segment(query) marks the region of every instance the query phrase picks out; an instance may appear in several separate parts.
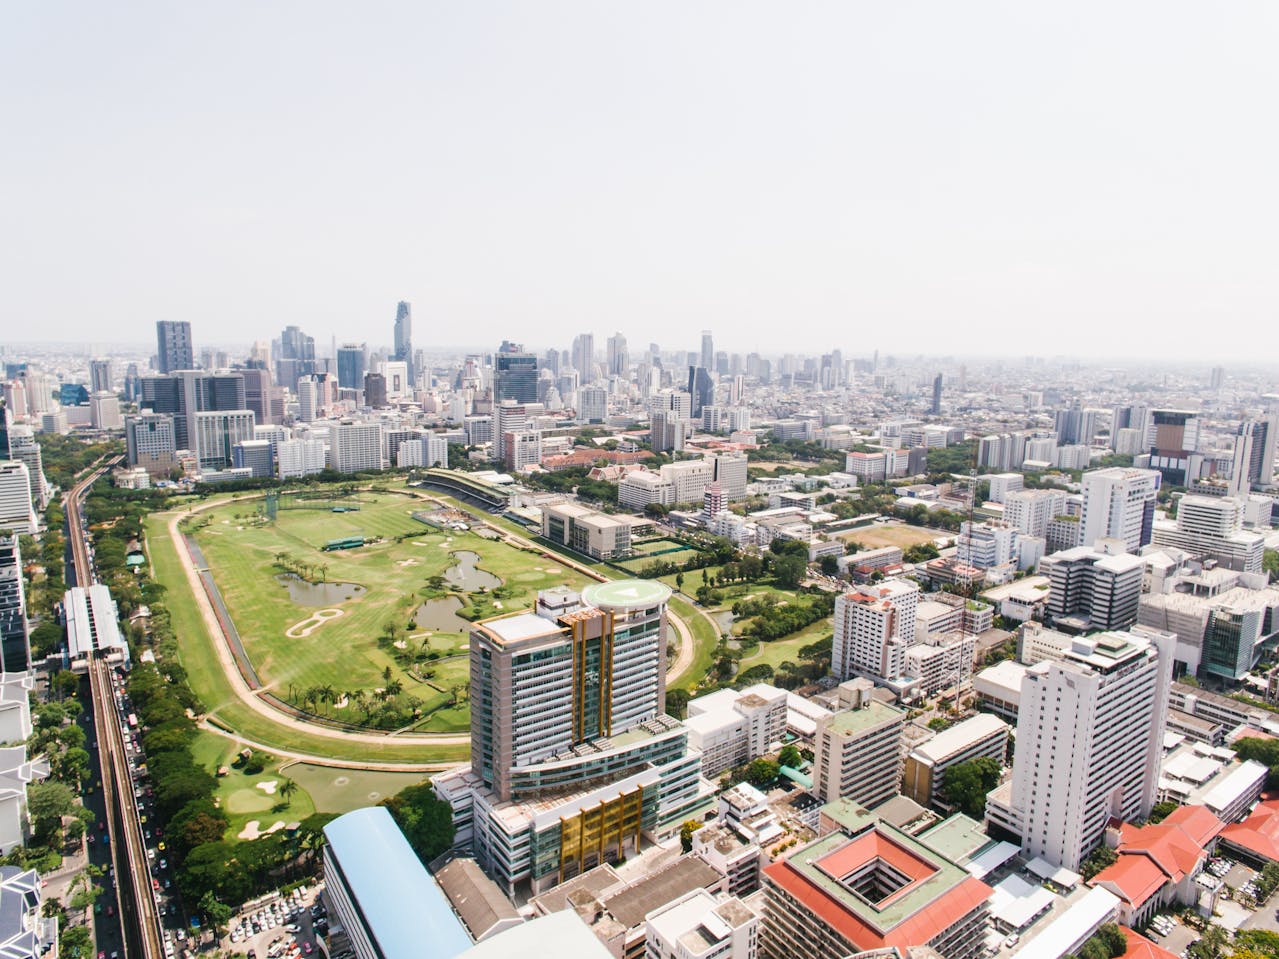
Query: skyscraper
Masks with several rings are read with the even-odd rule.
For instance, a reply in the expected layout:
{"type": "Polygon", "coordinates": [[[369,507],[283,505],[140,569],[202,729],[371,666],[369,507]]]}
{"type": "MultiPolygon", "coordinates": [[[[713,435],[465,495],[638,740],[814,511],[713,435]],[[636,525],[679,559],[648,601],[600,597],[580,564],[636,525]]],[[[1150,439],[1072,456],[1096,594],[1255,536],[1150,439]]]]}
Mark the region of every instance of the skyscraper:
{"type": "Polygon", "coordinates": [[[112,383],[112,374],[111,361],[107,359],[93,359],[90,363],[90,393],[113,392],[112,383]]]}
{"type": "Polygon", "coordinates": [[[408,383],[411,390],[416,387],[416,373],[413,354],[411,304],[406,301],[398,301],[394,327],[394,359],[405,362],[407,369],[408,383]]]}
{"type": "Polygon", "coordinates": [[[29,629],[26,612],[21,558],[18,535],[0,535],[0,658],[5,673],[23,672],[30,669],[29,629]]]}
{"type": "Polygon", "coordinates": [[[364,376],[367,370],[367,348],[365,344],[345,343],[337,348],[337,369],[339,388],[358,390],[363,388],[364,376]]]}
{"type": "Polygon", "coordinates": [[[703,330],[701,336],[701,344],[700,365],[707,370],[714,368],[714,348],[712,332],[708,330],[703,330]]]}
{"type": "Polygon", "coordinates": [[[701,416],[703,409],[707,406],[714,405],[715,384],[707,368],[703,366],[695,367],[690,366],[689,370],[687,390],[692,399],[691,416],[697,418],[701,416]]]}
{"type": "Polygon", "coordinates": [[[625,375],[629,367],[629,358],[626,338],[621,332],[617,332],[607,341],[608,351],[608,372],[610,376],[618,376],[625,375]]]}
{"type": "Polygon", "coordinates": [[[480,866],[509,892],[527,882],[535,893],[598,865],[638,851],[643,837],[668,837],[707,797],[700,780],[701,753],[689,749],[684,724],[665,715],[666,611],[670,588],[654,581],[628,580],[590,585],[580,595],[564,588],[539,594],[536,611],[477,622],[470,635],[471,767],[439,775],[433,781],[437,794],[453,805],[457,846],[470,845],[480,866]]]}
{"type": "Polygon", "coordinates": [[[283,386],[294,389],[299,378],[310,375],[316,371],[314,338],[306,334],[297,325],[289,325],[281,332],[280,352],[277,362],[277,381],[283,386]]]}
{"type": "Polygon", "coordinates": [[[941,401],[943,385],[943,375],[939,372],[934,378],[932,388],[932,400],[930,410],[931,415],[940,415],[941,409],[941,401]]]}
{"type": "Polygon", "coordinates": [[[1148,817],[1156,797],[1175,642],[1172,635],[1142,628],[1132,632],[1109,632],[1074,639],[1059,661],[1043,661],[1029,668],[1022,681],[1011,794],[1011,819],[1021,835],[1023,855],[1041,857],[1051,863],[1074,871],[1101,841],[1108,821],[1136,822],[1148,817]]]}
{"type": "Polygon", "coordinates": [[[168,376],[151,376],[142,378],[142,396],[140,407],[159,413],[167,413],[173,416],[175,441],[178,449],[195,450],[195,415],[200,412],[246,410],[246,391],[244,377],[240,371],[213,374],[191,369],[168,376]]]}
{"type": "Polygon", "coordinates": [[[834,634],[832,656],[832,671],[838,679],[846,679],[857,675],[885,679],[900,677],[904,673],[906,649],[915,643],[916,617],[920,591],[915,583],[902,579],[891,579],[838,596],[834,612],[834,634]]]}
{"type": "Polygon", "coordinates": [[[162,374],[193,369],[195,365],[191,332],[191,324],[187,321],[156,321],[157,339],[157,370],[162,374]]]}
{"type": "Polygon", "coordinates": [[[1083,506],[1082,510],[1080,544],[1091,548],[1099,538],[1121,539],[1127,551],[1134,553],[1151,542],[1154,512],[1161,481],[1160,474],[1154,470],[1115,467],[1085,472],[1082,478],[1083,506]]]}
{"type": "Polygon", "coordinates": [[[495,358],[495,383],[494,398],[496,402],[510,400],[520,403],[537,403],[538,362],[536,354],[524,351],[523,345],[504,340],[495,358]]]}
{"type": "Polygon", "coordinates": [[[582,383],[590,383],[594,378],[594,338],[592,333],[584,333],[574,337],[572,352],[572,365],[578,372],[582,383]]]}

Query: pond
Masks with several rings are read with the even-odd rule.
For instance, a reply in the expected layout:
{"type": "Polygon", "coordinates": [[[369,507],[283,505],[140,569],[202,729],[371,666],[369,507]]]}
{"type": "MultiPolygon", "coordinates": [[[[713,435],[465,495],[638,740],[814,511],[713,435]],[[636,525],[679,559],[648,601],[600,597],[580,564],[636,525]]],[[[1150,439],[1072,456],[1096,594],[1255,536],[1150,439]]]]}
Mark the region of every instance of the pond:
{"type": "Polygon", "coordinates": [[[450,554],[457,562],[444,571],[444,577],[449,584],[467,591],[474,591],[482,589],[493,589],[501,586],[503,581],[495,575],[477,567],[476,563],[480,560],[479,554],[471,551],[458,551],[450,554]]]}
{"type": "Polygon", "coordinates": [[[710,614],[711,617],[717,624],[722,635],[730,635],[735,619],[733,612],[729,609],[724,611],[710,614]]]}
{"type": "Polygon", "coordinates": [[[366,587],[353,583],[331,582],[311,583],[292,573],[276,575],[276,579],[288,588],[290,600],[299,606],[318,608],[328,607],[350,601],[364,594],[366,587]]]}
{"type": "Polygon", "coordinates": [[[463,606],[462,600],[454,595],[442,598],[430,600],[422,604],[417,610],[414,616],[414,621],[419,629],[428,629],[443,632],[466,632],[472,624],[455,614],[463,606]]]}

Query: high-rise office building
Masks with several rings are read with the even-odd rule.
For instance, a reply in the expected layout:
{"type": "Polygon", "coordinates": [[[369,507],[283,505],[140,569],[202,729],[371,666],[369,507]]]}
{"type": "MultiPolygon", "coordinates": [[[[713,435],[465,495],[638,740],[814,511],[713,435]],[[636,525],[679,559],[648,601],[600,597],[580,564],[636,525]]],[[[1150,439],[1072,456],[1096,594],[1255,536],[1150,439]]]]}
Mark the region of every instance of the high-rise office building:
{"type": "Polygon", "coordinates": [[[700,778],[701,755],[688,747],[688,730],[665,713],[666,611],[670,589],[654,581],[626,580],[589,585],[581,594],[562,588],[540,594],[535,611],[475,623],[470,636],[471,767],[434,777],[435,792],[453,806],[457,846],[470,846],[479,865],[510,893],[524,885],[537,892],[598,865],[638,851],[643,838],[667,837],[707,802],[712,791],[700,778]]]}
{"type": "Polygon", "coordinates": [[[375,372],[369,372],[364,375],[363,385],[364,393],[364,404],[372,409],[380,409],[388,406],[389,399],[385,376],[381,373],[375,372]]]}
{"type": "Polygon", "coordinates": [[[1090,445],[1096,433],[1097,410],[1083,409],[1077,402],[1070,409],[1057,411],[1054,415],[1054,429],[1058,436],[1059,445],[1090,445]]]}
{"type": "Polygon", "coordinates": [[[1039,564],[1039,572],[1049,577],[1050,584],[1046,618],[1055,628],[1080,633],[1098,630],[1126,628],[1137,621],[1144,564],[1139,557],[1125,553],[1110,555],[1088,546],[1079,546],[1044,557],[1039,564]]]}
{"type": "Polygon", "coordinates": [[[290,389],[294,389],[299,378],[316,372],[315,342],[313,337],[306,334],[296,325],[288,325],[281,333],[279,355],[277,359],[277,382],[290,389]]]}
{"type": "Polygon", "coordinates": [[[178,449],[195,450],[195,414],[206,411],[234,411],[247,409],[245,383],[242,372],[210,373],[188,370],[165,376],[150,376],[142,378],[142,397],[140,406],[144,409],[173,416],[175,441],[178,449]]]}
{"type": "Polygon", "coordinates": [[[5,673],[25,672],[30,669],[29,627],[26,612],[21,557],[18,534],[0,536],[0,657],[5,673]]]}
{"type": "Polygon", "coordinates": [[[572,346],[572,365],[578,371],[581,383],[590,383],[595,377],[594,350],[594,338],[592,333],[581,333],[574,338],[572,346]]]}
{"type": "Polygon", "coordinates": [[[13,533],[35,535],[38,531],[38,518],[34,507],[30,474],[25,463],[14,460],[0,461],[0,530],[7,530],[13,533]]]}
{"type": "Polygon", "coordinates": [[[0,461],[11,459],[11,444],[10,435],[12,424],[12,412],[6,399],[0,397],[0,461]]]}
{"type": "Polygon", "coordinates": [[[536,354],[525,351],[522,345],[504,341],[495,358],[495,379],[494,400],[498,402],[509,400],[518,403],[537,403],[538,366],[536,354]]]}
{"type": "Polygon", "coordinates": [[[282,418],[283,406],[281,392],[274,387],[269,369],[264,366],[238,370],[244,382],[244,407],[254,412],[256,422],[260,425],[279,423],[282,418]]]}
{"type": "Polygon", "coordinates": [[[1254,485],[1269,485],[1273,478],[1276,441],[1279,437],[1279,419],[1272,415],[1245,421],[1238,428],[1232,460],[1232,470],[1229,490],[1232,495],[1246,494],[1254,485]]]}
{"type": "Polygon", "coordinates": [[[607,340],[608,358],[608,372],[610,376],[625,376],[629,368],[629,357],[626,338],[621,332],[617,332],[607,340]]]}
{"type": "Polygon", "coordinates": [[[705,406],[714,405],[715,385],[707,367],[689,367],[688,374],[687,392],[691,398],[691,416],[699,419],[705,406]]]}
{"type": "Polygon", "coordinates": [[[339,346],[337,350],[337,371],[339,387],[343,389],[362,390],[364,385],[364,377],[367,370],[367,349],[366,344],[346,343],[339,346]]]}
{"type": "Polygon", "coordinates": [[[1116,467],[1085,472],[1082,478],[1083,511],[1080,521],[1080,544],[1091,547],[1099,538],[1119,539],[1130,553],[1151,542],[1154,512],[1161,481],[1160,473],[1152,470],[1116,467]]]}
{"type": "MultiPolygon", "coordinates": [[[[901,785],[904,755],[902,744],[906,720],[906,711],[877,701],[868,689],[861,691],[852,708],[818,717],[814,744],[813,793],[822,801],[828,803],[843,799],[850,799],[866,808],[872,808],[898,794],[901,785]]],[[[868,681],[861,681],[873,689],[868,681]]]]}
{"type": "Polygon", "coordinates": [[[1184,494],[1179,501],[1176,520],[1155,521],[1151,540],[1155,546],[1180,548],[1198,558],[1214,560],[1229,569],[1252,573],[1261,573],[1265,547],[1265,535],[1242,529],[1244,506],[1242,499],[1184,494]]]}
{"type": "Polygon", "coordinates": [[[416,374],[414,353],[412,343],[412,327],[411,304],[406,301],[398,301],[394,326],[394,350],[393,359],[406,363],[407,382],[410,389],[416,388],[416,374]]]}
{"type": "Polygon", "coordinates": [[[608,419],[608,392],[604,387],[587,386],[578,390],[578,419],[585,423],[602,423],[608,419]]]}
{"type": "Polygon", "coordinates": [[[157,337],[157,369],[159,373],[166,374],[182,370],[192,370],[195,366],[194,354],[191,333],[191,324],[187,321],[158,321],[156,325],[157,337]]]}
{"type": "Polygon", "coordinates": [[[1011,824],[1022,840],[1022,853],[1074,871],[1101,841],[1108,821],[1135,822],[1147,818],[1156,799],[1175,643],[1172,635],[1142,628],[1132,632],[1108,632],[1076,638],[1060,658],[1031,665],[1022,680],[1010,801],[1011,824]]]}
{"type": "Polygon", "coordinates": [[[932,386],[932,400],[930,409],[930,413],[935,416],[941,414],[941,402],[943,387],[943,375],[939,372],[934,378],[932,386]]]}
{"type": "Polygon", "coordinates": [[[255,439],[255,425],[254,414],[247,409],[226,411],[208,411],[195,413],[195,450],[200,470],[213,471],[231,468],[234,462],[234,447],[238,444],[255,439]]]}
{"type": "Polygon", "coordinates": [[[1164,409],[1151,411],[1148,434],[1149,446],[1149,468],[1158,470],[1169,483],[1180,486],[1189,486],[1200,477],[1204,458],[1199,451],[1201,417],[1196,412],[1164,409]]]}
{"type": "Polygon", "coordinates": [[[90,393],[109,392],[114,392],[111,362],[109,359],[99,358],[90,361],[90,393]]]}
{"type": "Polygon", "coordinates": [[[714,357],[715,355],[712,332],[708,330],[703,330],[701,336],[700,365],[707,370],[714,369],[714,357]]]}

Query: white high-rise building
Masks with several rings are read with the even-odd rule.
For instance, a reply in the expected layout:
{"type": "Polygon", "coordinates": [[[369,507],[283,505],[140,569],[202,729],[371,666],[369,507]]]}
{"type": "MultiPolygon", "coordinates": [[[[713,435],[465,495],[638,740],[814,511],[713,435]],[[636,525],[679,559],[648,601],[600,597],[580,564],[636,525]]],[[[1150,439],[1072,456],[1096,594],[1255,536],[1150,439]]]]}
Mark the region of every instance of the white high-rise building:
{"type": "Polygon", "coordinates": [[[713,467],[713,481],[719,484],[726,502],[737,502],[746,498],[748,478],[747,470],[748,466],[747,456],[741,453],[720,453],[707,456],[713,467]]]}
{"type": "Polygon", "coordinates": [[[434,467],[439,466],[448,467],[448,442],[443,437],[433,434],[428,434],[417,439],[405,440],[399,444],[396,454],[396,466],[401,468],[408,467],[434,467]]]}
{"type": "Polygon", "coordinates": [[[288,439],[276,443],[276,465],[280,479],[298,478],[319,473],[326,467],[326,451],[324,441],[316,439],[288,439]]]}
{"type": "Polygon", "coordinates": [[[626,338],[622,333],[618,332],[607,340],[609,376],[624,376],[629,368],[629,358],[626,338]]]}
{"type": "Polygon", "coordinates": [[[0,461],[0,529],[8,530],[16,534],[27,534],[34,535],[38,530],[38,522],[32,501],[30,480],[27,465],[17,461],[0,461]]]}
{"type": "Polygon", "coordinates": [[[1066,495],[1062,490],[1048,489],[1033,489],[1012,491],[1005,495],[1003,521],[1024,535],[1046,538],[1051,520],[1066,513],[1066,495]]]}
{"type": "Polygon", "coordinates": [[[311,423],[317,419],[319,402],[319,386],[313,377],[308,376],[299,379],[297,383],[297,392],[299,408],[298,421],[305,423],[311,423]]]}
{"type": "Polygon", "coordinates": [[[1170,634],[1141,629],[1133,632],[1110,632],[1075,638],[1059,660],[1041,662],[1029,668],[1022,681],[1011,793],[1011,819],[1022,837],[1022,853],[1075,871],[1102,839],[1107,821],[1137,822],[1148,816],[1156,798],[1175,641],[1170,634]]]}
{"type": "Polygon", "coordinates": [[[1083,511],[1081,519],[1080,545],[1091,546],[1100,538],[1121,539],[1129,552],[1136,552],[1151,541],[1154,508],[1161,478],[1158,471],[1116,467],[1086,472],[1082,478],[1083,511]]]}
{"type": "Polygon", "coordinates": [[[255,439],[255,414],[249,410],[227,410],[223,411],[202,411],[194,414],[195,440],[195,452],[198,458],[199,468],[203,471],[221,470],[231,467],[233,462],[233,449],[237,444],[255,439]]]}
{"type": "Polygon", "coordinates": [[[607,420],[608,412],[608,392],[604,387],[587,386],[581,388],[578,392],[578,420],[585,423],[600,422],[607,420]]]}
{"type": "Polygon", "coordinates": [[[376,423],[363,423],[341,422],[330,430],[330,461],[332,468],[339,472],[348,473],[379,470],[383,468],[381,426],[376,423]]]}
{"type": "Polygon", "coordinates": [[[1157,546],[1183,549],[1196,557],[1212,559],[1232,569],[1252,573],[1261,573],[1266,539],[1263,535],[1242,529],[1244,502],[1231,497],[1215,497],[1196,495],[1183,495],[1179,501],[1176,521],[1160,520],[1153,524],[1152,542],[1157,546]]]}
{"type": "Polygon", "coordinates": [[[882,679],[896,678],[904,673],[906,649],[915,642],[916,615],[920,591],[914,582],[893,579],[861,588],[837,597],[835,606],[832,672],[841,680],[860,675],[882,679]]]}
{"type": "Polygon", "coordinates": [[[1018,529],[1006,523],[995,521],[972,523],[965,521],[961,524],[961,533],[957,540],[957,554],[959,561],[984,570],[1016,561],[1019,535],[1018,529]]]}

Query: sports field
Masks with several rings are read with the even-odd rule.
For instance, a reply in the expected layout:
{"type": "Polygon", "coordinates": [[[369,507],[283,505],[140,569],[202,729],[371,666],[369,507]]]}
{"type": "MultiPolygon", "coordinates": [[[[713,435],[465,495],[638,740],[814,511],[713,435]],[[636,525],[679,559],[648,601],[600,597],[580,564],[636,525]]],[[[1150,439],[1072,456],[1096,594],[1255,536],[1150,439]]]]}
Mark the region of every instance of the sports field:
{"type": "Polygon", "coordinates": [[[933,530],[902,524],[891,523],[887,524],[874,524],[839,534],[841,538],[852,540],[865,549],[895,546],[904,550],[919,544],[932,543],[939,538],[943,539],[955,535],[942,530],[933,530]]]}
{"type": "MultiPolygon", "coordinates": [[[[203,512],[193,531],[259,678],[282,699],[345,722],[364,723],[369,706],[393,683],[420,702],[426,721],[415,728],[443,732],[465,730],[470,720],[465,698],[468,670],[465,621],[444,605],[486,617],[530,608],[538,590],[562,584],[581,587],[585,578],[540,556],[467,531],[434,529],[412,517],[424,508],[421,500],[385,491],[337,501],[345,511],[336,513],[328,503],[319,508],[281,508],[272,524],[259,515],[262,500],[234,502],[203,512]],[[324,552],[325,543],[349,537],[381,540],[356,549],[324,552]],[[436,603],[429,615],[416,615],[426,602],[436,603]],[[326,690],[327,696],[307,700],[307,691],[326,690]],[[286,581],[288,569],[297,570],[302,578],[286,581]]],[[[281,507],[299,505],[285,497],[281,507]]]]}

